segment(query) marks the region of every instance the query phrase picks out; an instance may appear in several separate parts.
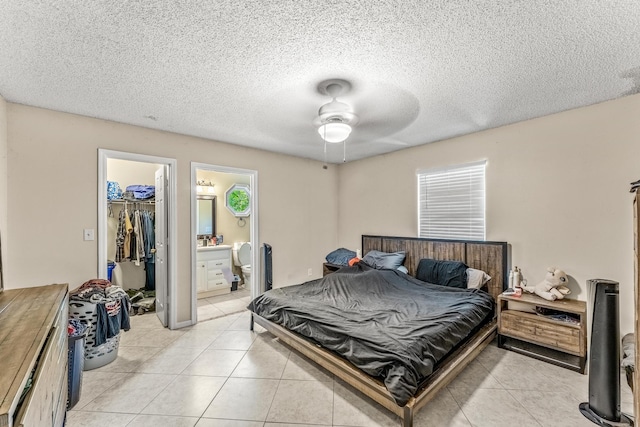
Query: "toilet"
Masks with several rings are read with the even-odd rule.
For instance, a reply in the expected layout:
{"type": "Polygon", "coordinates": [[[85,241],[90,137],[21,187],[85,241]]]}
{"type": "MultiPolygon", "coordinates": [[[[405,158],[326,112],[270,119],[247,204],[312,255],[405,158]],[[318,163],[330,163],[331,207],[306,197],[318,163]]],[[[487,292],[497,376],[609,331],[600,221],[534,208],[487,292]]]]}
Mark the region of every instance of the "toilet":
{"type": "Polygon", "coordinates": [[[243,278],[243,282],[245,286],[250,285],[251,275],[251,244],[248,242],[235,242],[232,250],[234,265],[241,267],[243,278]]]}

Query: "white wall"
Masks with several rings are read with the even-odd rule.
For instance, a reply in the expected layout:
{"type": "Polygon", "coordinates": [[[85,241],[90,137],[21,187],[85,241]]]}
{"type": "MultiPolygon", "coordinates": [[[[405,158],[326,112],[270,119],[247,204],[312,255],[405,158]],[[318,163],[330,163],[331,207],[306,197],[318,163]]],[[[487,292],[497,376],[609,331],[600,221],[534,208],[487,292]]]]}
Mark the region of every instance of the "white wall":
{"type": "Polygon", "coordinates": [[[190,223],[191,161],[258,171],[260,215],[260,241],[270,243],[274,249],[273,269],[275,286],[291,285],[308,279],[307,269],[313,267],[314,278],[321,277],[321,265],[325,255],[337,246],[337,172],[335,168],[323,171],[322,163],[213,141],[9,103],[7,112],[8,126],[8,240],[10,244],[6,259],[6,288],[29,287],[52,283],[69,283],[73,288],[97,275],[97,242],[82,241],[82,228],[97,228],[97,149],[102,148],[177,159],[177,222],[178,226],[177,295],[178,323],[191,318],[191,227],[190,223]]]}
{"type": "Polygon", "coordinates": [[[127,186],[134,185],[155,185],[155,171],[161,167],[161,165],[151,163],[130,161],[118,159],[107,159],[107,179],[110,181],[117,181],[124,193],[127,186]]]}
{"type": "Polygon", "coordinates": [[[339,246],[355,249],[360,247],[360,234],[417,236],[417,169],[470,162],[487,159],[486,179],[487,190],[487,240],[508,241],[512,247],[512,263],[520,267],[531,285],[542,281],[547,266],[556,266],[565,270],[571,277],[572,297],[586,301],[586,279],[605,278],[620,281],[621,329],[623,333],[632,331],[634,314],[632,196],[629,192],[629,183],[640,178],[640,94],[621,99],[447,140],[343,165],[339,172],[339,246]]]}

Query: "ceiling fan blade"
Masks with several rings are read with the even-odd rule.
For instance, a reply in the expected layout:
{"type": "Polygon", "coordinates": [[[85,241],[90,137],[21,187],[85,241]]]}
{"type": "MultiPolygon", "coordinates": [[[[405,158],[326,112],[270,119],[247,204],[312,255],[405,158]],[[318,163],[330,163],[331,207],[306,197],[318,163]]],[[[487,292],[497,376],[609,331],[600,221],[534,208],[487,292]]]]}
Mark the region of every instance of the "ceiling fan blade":
{"type": "Polygon", "coordinates": [[[378,140],[372,141],[372,143],[383,144],[401,146],[406,146],[410,145],[406,142],[397,140],[391,140],[385,139],[387,140],[378,140]]]}

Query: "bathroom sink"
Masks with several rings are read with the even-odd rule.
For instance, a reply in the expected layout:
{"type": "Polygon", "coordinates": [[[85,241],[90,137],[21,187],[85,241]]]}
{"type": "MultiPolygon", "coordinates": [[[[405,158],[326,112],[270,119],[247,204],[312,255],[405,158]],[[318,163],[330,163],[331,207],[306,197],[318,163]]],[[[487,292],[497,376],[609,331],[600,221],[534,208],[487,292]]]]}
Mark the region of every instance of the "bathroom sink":
{"type": "Polygon", "coordinates": [[[209,246],[205,246],[197,247],[198,252],[199,251],[204,250],[216,250],[229,249],[232,247],[229,245],[213,245],[209,246]]]}

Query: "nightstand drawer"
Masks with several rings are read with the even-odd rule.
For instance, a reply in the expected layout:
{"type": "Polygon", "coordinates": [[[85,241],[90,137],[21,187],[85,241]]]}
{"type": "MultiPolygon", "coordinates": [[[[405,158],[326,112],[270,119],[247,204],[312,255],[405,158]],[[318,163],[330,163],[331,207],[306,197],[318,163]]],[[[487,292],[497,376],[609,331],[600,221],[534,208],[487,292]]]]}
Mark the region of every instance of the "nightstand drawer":
{"type": "Polygon", "coordinates": [[[501,312],[501,322],[500,333],[502,334],[524,339],[546,346],[553,348],[561,349],[576,355],[582,355],[580,349],[580,329],[568,325],[564,325],[559,322],[552,322],[529,313],[517,312],[513,312],[509,309],[501,312]]]}

